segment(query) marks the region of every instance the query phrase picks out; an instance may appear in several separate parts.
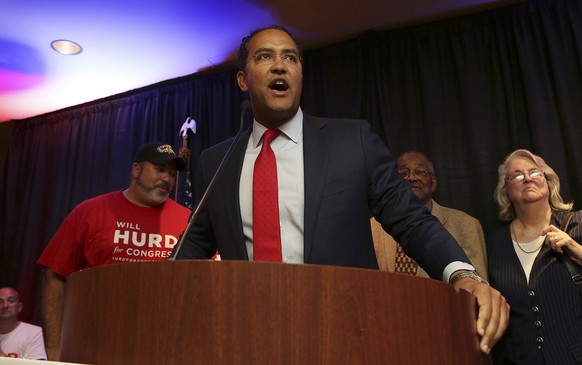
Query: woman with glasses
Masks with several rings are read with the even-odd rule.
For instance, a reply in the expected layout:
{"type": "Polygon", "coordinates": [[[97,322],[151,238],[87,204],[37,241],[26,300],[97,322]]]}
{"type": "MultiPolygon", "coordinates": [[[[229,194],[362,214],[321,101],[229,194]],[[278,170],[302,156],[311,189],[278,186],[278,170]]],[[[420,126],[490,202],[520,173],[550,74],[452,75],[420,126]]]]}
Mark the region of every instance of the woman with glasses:
{"type": "Polygon", "coordinates": [[[527,150],[520,149],[511,153],[499,167],[499,178],[494,197],[499,206],[499,219],[507,223],[486,238],[490,284],[506,297],[511,308],[509,326],[503,338],[493,349],[496,364],[582,364],[582,293],[574,282],[560,256],[569,255],[575,268],[582,273],[582,227],[582,215],[580,211],[575,212],[567,228],[559,229],[567,213],[574,204],[564,202],[560,194],[560,181],[554,170],[540,157],[527,150]]]}

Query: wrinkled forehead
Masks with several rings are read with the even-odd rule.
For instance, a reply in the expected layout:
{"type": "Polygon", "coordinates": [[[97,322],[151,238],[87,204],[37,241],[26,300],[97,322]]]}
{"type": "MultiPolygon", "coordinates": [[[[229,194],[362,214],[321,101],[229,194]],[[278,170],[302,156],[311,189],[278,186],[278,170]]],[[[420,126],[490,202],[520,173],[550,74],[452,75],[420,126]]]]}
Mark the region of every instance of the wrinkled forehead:
{"type": "Polygon", "coordinates": [[[0,290],[0,299],[6,300],[12,297],[18,299],[18,294],[15,290],[8,288],[3,288],[1,289],[0,290]]]}
{"type": "Polygon", "coordinates": [[[525,157],[517,157],[508,161],[505,167],[507,172],[520,171],[530,171],[528,170],[539,168],[538,164],[533,160],[529,158],[525,157]]]}
{"type": "Polygon", "coordinates": [[[401,156],[397,161],[398,168],[407,168],[412,169],[417,168],[430,169],[430,165],[426,158],[419,154],[409,153],[401,156]]]}
{"type": "Polygon", "coordinates": [[[283,50],[286,52],[298,52],[298,48],[294,41],[286,32],[276,29],[266,29],[256,34],[249,42],[249,54],[254,54],[260,49],[273,50],[271,51],[279,50],[279,51],[283,50]]]}

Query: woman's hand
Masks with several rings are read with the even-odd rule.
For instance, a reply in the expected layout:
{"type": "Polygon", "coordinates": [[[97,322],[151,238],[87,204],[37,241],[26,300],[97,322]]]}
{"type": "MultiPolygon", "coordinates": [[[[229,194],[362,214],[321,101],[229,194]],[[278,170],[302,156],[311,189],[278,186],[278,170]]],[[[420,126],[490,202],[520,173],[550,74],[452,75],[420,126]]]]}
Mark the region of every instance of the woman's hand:
{"type": "Polygon", "coordinates": [[[541,235],[546,235],[546,244],[548,244],[552,250],[563,254],[566,253],[572,257],[578,260],[582,260],[582,247],[579,243],[575,241],[565,232],[561,230],[557,227],[553,225],[550,225],[542,231],[541,235]]]}

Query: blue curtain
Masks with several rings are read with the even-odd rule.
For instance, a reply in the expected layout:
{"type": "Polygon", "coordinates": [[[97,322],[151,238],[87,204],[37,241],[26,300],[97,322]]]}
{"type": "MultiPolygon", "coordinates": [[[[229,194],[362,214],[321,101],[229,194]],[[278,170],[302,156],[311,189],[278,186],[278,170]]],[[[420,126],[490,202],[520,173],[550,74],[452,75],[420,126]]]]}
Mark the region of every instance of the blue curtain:
{"type": "MultiPolygon", "coordinates": [[[[518,148],[528,148],[545,158],[561,178],[565,200],[582,201],[582,152],[574,142],[582,136],[582,12],[579,0],[536,0],[439,22],[381,32],[367,32],[351,40],[305,52],[303,105],[304,112],[320,116],[367,118],[395,155],[412,149],[424,152],[433,160],[438,178],[436,198],[441,204],[463,210],[479,219],[487,233],[497,226],[497,209],[491,197],[497,178],[497,167],[508,153],[518,148]]],[[[143,143],[159,140],[167,141],[178,149],[181,143],[178,131],[188,115],[198,122],[198,132],[189,140],[192,154],[192,175],[200,151],[235,134],[239,125],[239,107],[244,97],[235,82],[236,71],[228,69],[208,72],[162,83],[145,89],[14,123],[0,193],[0,283],[18,287],[26,304],[23,319],[37,322],[41,272],[35,262],[62,220],[76,204],[87,198],[128,186],[131,162],[136,149],[143,143]]]]}

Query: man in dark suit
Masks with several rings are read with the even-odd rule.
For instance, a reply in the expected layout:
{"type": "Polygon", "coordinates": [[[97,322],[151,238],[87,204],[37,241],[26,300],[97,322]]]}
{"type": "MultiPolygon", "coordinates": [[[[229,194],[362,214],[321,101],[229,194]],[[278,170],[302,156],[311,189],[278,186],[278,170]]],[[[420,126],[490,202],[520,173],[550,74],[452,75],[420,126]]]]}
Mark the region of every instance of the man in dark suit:
{"type": "MultiPolygon", "coordinates": [[[[422,266],[431,277],[447,281],[474,294],[479,304],[477,327],[481,340],[481,348],[485,353],[502,334],[507,324],[508,308],[504,298],[475,273],[463,251],[452,237],[411,192],[408,184],[400,177],[395,166],[395,160],[379,137],[372,132],[369,123],[357,120],[316,118],[303,114],[299,104],[302,90],[302,52],[297,42],[286,29],[273,26],[254,31],[241,43],[237,79],[240,89],[249,93],[254,119],[252,130],[247,130],[233,147],[232,157],[225,163],[223,172],[189,230],[176,259],[209,258],[218,250],[223,260],[254,260],[260,246],[256,238],[258,231],[253,222],[253,171],[265,132],[269,130],[281,131],[270,144],[276,158],[276,170],[278,182],[278,204],[276,234],[280,236],[278,260],[283,262],[334,265],[378,269],[368,218],[371,214],[402,244],[406,252],[422,266]]],[[[232,141],[226,141],[203,152],[200,157],[196,181],[196,193],[204,191],[232,141]]]]}

